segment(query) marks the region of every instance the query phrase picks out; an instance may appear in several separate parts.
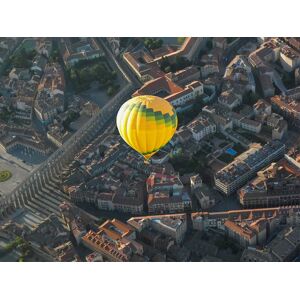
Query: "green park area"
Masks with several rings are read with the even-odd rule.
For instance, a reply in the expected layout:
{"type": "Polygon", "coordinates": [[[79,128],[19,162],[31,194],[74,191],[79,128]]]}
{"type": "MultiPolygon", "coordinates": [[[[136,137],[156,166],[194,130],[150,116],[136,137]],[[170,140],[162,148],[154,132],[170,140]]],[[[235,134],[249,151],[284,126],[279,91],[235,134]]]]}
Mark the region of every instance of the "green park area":
{"type": "Polygon", "coordinates": [[[9,57],[9,61],[8,64],[9,68],[5,71],[8,73],[11,69],[11,67],[18,68],[30,68],[32,65],[32,61],[36,55],[37,53],[35,49],[35,42],[29,39],[30,40],[24,40],[20,47],[16,50],[14,54],[9,57]]]}
{"type": "Polygon", "coordinates": [[[96,59],[85,61],[80,61],[67,69],[67,74],[70,79],[74,89],[78,93],[83,92],[89,89],[92,82],[98,82],[100,89],[105,89],[108,96],[114,95],[119,89],[119,85],[117,82],[117,73],[113,70],[111,70],[104,58],[96,58],[96,59]]]}
{"type": "Polygon", "coordinates": [[[6,170],[2,170],[4,171],[0,171],[0,182],[4,182],[11,178],[12,175],[10,171],[6,170]]]}

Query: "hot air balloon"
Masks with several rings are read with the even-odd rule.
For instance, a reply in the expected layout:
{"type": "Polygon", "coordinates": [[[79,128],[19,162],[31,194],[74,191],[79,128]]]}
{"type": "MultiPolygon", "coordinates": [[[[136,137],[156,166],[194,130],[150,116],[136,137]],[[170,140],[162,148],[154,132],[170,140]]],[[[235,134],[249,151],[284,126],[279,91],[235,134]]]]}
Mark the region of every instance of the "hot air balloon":
{"type": "Polygon", "coordinates": [[[175,109],[172,106],[169,102],[159,97],[147,95],[135,97],[129,100],[122,105],[117,115],[117,127],[121,136],[128,145],[141,154],[148,160],[157,152],[162,148],[170,141],[176,130],[178,121],[175,109]]]}

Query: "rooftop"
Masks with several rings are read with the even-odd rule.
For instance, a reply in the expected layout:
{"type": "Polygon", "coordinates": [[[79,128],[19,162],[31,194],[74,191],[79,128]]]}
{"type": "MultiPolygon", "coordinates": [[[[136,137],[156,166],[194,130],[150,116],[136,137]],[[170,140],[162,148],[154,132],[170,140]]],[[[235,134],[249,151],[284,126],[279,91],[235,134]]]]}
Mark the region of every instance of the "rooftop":
{"type": "Polygon", "coordinates": [[[259,144],[252,144],[252,147],[234,159],[234,161],[227,165],[222,169],[216,173],[215,178],[220,180],[225,183],[229,184],[237,179],[237,178],[253,169],[258,165],[260,165],[263,160],[274,152],[278,150],[285,145],[278,141],[272,141],[263,146],[263,147],[259,144]]]}

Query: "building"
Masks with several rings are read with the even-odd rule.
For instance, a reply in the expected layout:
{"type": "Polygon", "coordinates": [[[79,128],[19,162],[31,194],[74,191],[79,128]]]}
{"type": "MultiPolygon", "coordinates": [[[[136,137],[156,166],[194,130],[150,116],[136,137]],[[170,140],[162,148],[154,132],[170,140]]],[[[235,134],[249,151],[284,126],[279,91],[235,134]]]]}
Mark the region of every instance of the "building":
{"type": "Polygon", "coordinates": [[[242,247],[255,246],[260,242],[265,244],[266,238],[266,220],[262,218],[253,222],[249,223],[244,221],[240,222],[230,221],[232,220],[226,220],[224,224],[226,234],[231,238],[237,241],[242,247]]]}
{"type": "Polygon", "coordinates": [[[214,37],[212,40],[213,43],[213,47],[219,48],[223,50],[225,50],[227,47],[227,41],[225,37],[214,37]]]}
{"type": "Polygon", "coordinates": [[[194,81],[188,84],[183,88],[175,83],[167,76],[163,76],[158,78],[151,80],[146,83],[138,90],[132,95],[133,97],[143,95],[152,95],[164,98],[174,106],[177,111],[184,107],[193,104],[192,100],[194,100],[197,96],[201,96],[203,93],[203,84],[199,81],[194,81]]]}
{"type": "Polygon", "coordinates": [[[251,181],[249,183],[239,190],[238,194],[240,202],[245,208],[262,207],[271,207],[287,205],[295,205],[300,204],[300,166],[298,162],[286,154],[285,157],[276,163],[272,163],[271,165],[257,173],[257,177],[251,181]]]}
{"type": "Polygon", "coordinates": [[[151,158],[151,163],[154,164],[162,164],[166,163],[169,159],[169,152],[164,150],[159,150],[158,152],[154,154],[151,158]]]}
{"type": "Polygon", "coordinates": [[[116,191],[116,192],[112,200],[112,205],[114,210],[116,210],[127,213],[136,214],[141,214],[144,210],[144,191],[143,184],[139,183],[132,183],[130,184],[125,186],[116,191]]]}
{"type": "Polygon", "coordinates": [[[61,214],[63,220],[68,229],[76,241],[78,246],[81,242],[81,238],[87,233],[87,227],[90,227],[94,225],[95,220],[87,213],[81,209],[71,203],[63,202],[59,207],[61,214]]]}
{"type": "Polygon", "coordinates": [[[191,82],[196,81],[198,81],[200,77],[200,72],[197,67],[193,66],[188,66],[190,67],[187,67],[174,73],[170,72],[165,75],[168,78],[173,82],[178,85],[182,87],[183,87],[191,82]]]}
{"type": "MultiPolygon", "coordinates": [[[[143,213],[144,209],[144,190],[143,185],[139,182],[132,182],[129,184],[125,183],[121,184],[120,180],[116,180],[112,178],[108,178],[106,183],[99,180],[101,178],[97,178],[93,181],[97,181],[98,185],[94,187],[93,182],[89,182],[86,186],[72,186],[67,189],[68,194],[69,193],[71,200],[77,203],[82,202],[89,203],[93,205],[102,210],[107,210],[111,211],[114,210],[126,213],[137,214],[143,213]],[[105,190],[107,191],[100,191],[105,190]]],[[[108,176],[108,174],[103,174],[104,176],[108,176]]]]}
{"type": "Polygon", "coordinates": [[[199,175],[199,174],[195,175],[194,175],[190,177],[190,184],[192,192],[196,190],[198,188],[202,186],[202,180],[200,176],[199,175]]]}
{"type": "Polygon", "coordinates": [[[286,96],[287,96],[293,99],[294,100],[295,100],[299,101],[300,99],[300,88],[298,85],[297,87],[290,89],[286,91],[286,96]]]}
{"type": "Polygon", "coordinates": [[[98,231],[89,230],[86,235],[82,237],[82,244],[91,250],[101,254],[106,260],[111,261],[115,261],[119,262],[130,261],[134,254],[142,256],[143,252],[143,246],[139,243],[135,241],[136,236],[135,231],[133,227],[118,220],[114,219],[112,220],[108,220],[98,227],[98,231]]]}
{"type": "Polygon", "coordinates": [[[264,97],[270,97],[275,95],[275,88],[273,84],[273,81],[271,76],[267,74],[262,74],[260,73],[258,77],[262,91],[264,97]]]}
{"type": "Polygon", "coordinates": [[[151,173],[146,182],[146,184],[148,195],[148,209],[149,213],[158,213],[179,212],[184,211],[184,209],[191,207],[191,200],[187,193],[183,190],[183,185],[178,175],[169,175],[158,173],[151,173]]]}
{"type": "Polygon", "coordinates": [[[113,198],[115,194],[112,192],[102,192],[95,194],[95,204],[97,208],[104,210],[114,210],[113,202],[113,198]]]}
{"type": "MultiPolygon", "coordinates": [[[[290,219],[295,218],[299,214],[300,210],[300,206],[293,207],[280,207],[272,208],[250,209],[235,210],[219,212],[196,212],[191,214],[192,223],[195,230],[204,231],[211,229],[217,229],[226,232],[225,222],[229,220],[233,222],[238,223],[244,222],[248,224],[254,223],[255,221],[263,219],[267,220],[267,238],[271,236],[274,231],[278,228],[279,223],[283,223],[290,219]]],[[[291,226],[295,226],[295,223],[292,222],[291,226]]]]}
{"type": "Polygon", "coordinates": [[[300,68],[298,68],[300,67],[296,68],[294,73],[295,81],[295,85],[298,86],[300,85],[300,68]]]}
{"type": "Polygon", "coordinates": [[[69,232],[65,229],[63,225],[59,219],[55,214],[51,214],[39,224],[32,230],[27,238],[31,243],[33,247],[41,248],[40,246],[42,245],[42,250],[46,252],[52,254],[52,251],[57,247],[69,241],[69,232]]]}
{"type": "Polygon", "coordinates": [[[264,67],[270,62],[274,62],[279,59],[280,51],[280,50],[282,46],[282,42],[275,38],[265,42],[256,50],[249,55],[249,61],[254,68],[264,67]]]}
{"type": "Polygon", "coordinates": [[[299,51],[300,49],[300,39],[297,37],[287,37],[289,38],[284,38],[285,42],[290,46],[297,51],[299,51]]]}
{"type": "Polygon", "coordinates": [[[104,52],[96,41],[95,38],[79,38],[79,40],[75,42],[72,42],[72,38],[63,38],[62,45],[63,58],[65,65],[70,66],[71,66],[83,60],[90,60],[105,56],[104,52]]]}
{"type": "Polygon", "coordinates": [[[59,64],[55,63],[54,64],[50,64],[45,67],[44,73],[40,83],[38,87],[38,93],[35,100],[34,109],[37,117],[42,123],[46,125],[52,122],[59,112],[60,113],[64,111],[64,95],[65,83],[63,70],[59,64]]]}
{"type": "Polygon", "coordinates": [[[276,95],[277,96],[271,97],[271,101],[272,107],[276,112],[280,112],[284,117],[291,121],[298,127],[300,126],[300,105],[298,101],[291,98],[293,97],[276,95]]]}
{"type": "Polygon", "coordinates": [[[19,38],[14,38],[2,37],[0,40],[0,64],[2,64],[9,56],[14,50],[19,41],[19,38]]]}
{"type": "Polygon", "coordinates": [[[202,184],[201,187],[196,187],[198,188],[194,189],[193,193],[198,201],[199,204],[202,210],[205,210],[210,208],[214,206],[216,202],[214,193],[212,191],[206,184],[202,184]]]}
{"type": "Polygon", "coordinates": [[[148,211],[150,214],[161,213],[169,213],[180,212],[184,211],[186,205],[185,204],[181,196],[170,196],[169,192],[167,191],[159,191],[161,192],[156,192],[148,194],[148,211]]]}
{"type": "Polygon", "coordinates": [[[237,55],[229,64],[226,68],[224,76],[224,79],[232,84],[236,84],[242,87],[244,92],[250,91],[253,93],[255,92],[256,88],[254,77],[252,73],[252,70],[250,62],[249,62],[247,57],[242,55],[237,55]]]}
{"type": "Polygon", "coordinates": [[[79,261],[79,257],[75,250],[74,246],[73,245],[69,240],[68,242],[64,243],[63,244],[58,246],[55,248],[54,248],[56,260],[62,262],[70,262],[79,261]]]}
{"type": "Polygon", "coordinates": [[[207,78],[207,77],[215,74],[219,74],[220,69],[219,68],[219,60],[217,55],[213,53],[209,53],[202,56],[200,62],[201,68],[200,66],[201,73],[201,77],[203,78],[207,78]]]}
{"type": "Polygon", "coordinates": [[[272,132],[272,139],[274,140],[276,139],[281,140],[286,134],[288,130],[288,124],[286,120],[281,120],[278,124],[278,126],[273,129],[272,132]]]}
{"type": "Polygon", "coordinates": [[[207,136],[214,134],[216,131],[216,125],[211,120],[211,119],[203,114],[204,115],[200,115],[190,123],[186,126],[190,131],[192,134],[193,139],[197,142],[201,141],[201,140],[207,136]]]}
{"type": "Polygon", "coordinates": [[[215,182],[216,188],[222,192],[226,195],[229,195],[233,193],[255,175],[255,173],[270,163],[281,158],[284,154],[285,149],[285,145],[277,140],[270,142],[263,146],[259,144],[252,144],[251,148],[240,155],[234,159],[235,160],[220,170],[215,174],[215,182]]]}
{"type": "Polygon", "coordinates": [[[226,130],[234,128],[233,127],[233,123],[232,118],[229,117],[225,107],[217,104],[212,105],[214,106],[208,106],[208,105],[203,108],[202,111],[204,114],[208,114],[216,125],[218,130],[224,134],[225,131],[226,133],[226,130]]]}
{"type": "Polygon", "coordinates": [[[273,129],[277,127],[278,127],[279,123],[285,119],[280,115],[275,113],[273,113],[269,115],[266,119],[266,125],[269,127],[273,128],[273,129]]]}
{"type": "Polygon", "coordinates": [[[142,231],[142,230],[147,228],[151,228],[165,235],[170,237],[175,240],[177,244],[180,244],[183,240],[185,236],[187,229],[187,219],[186,214],[173,214],[171,215],[165,215],[161,216],[157,215],[151,216],[136,217],[130,218],[127,222],[132,226],[137,229],[138,232],[142,231]]]}
{"type": "Polygon", "coordinates": [[[32,119],[33,106],[34,102],[34,98],[29,96],[25,97],[27,96],[22,97],[18,96],[20,97],[13,98],[12,104],[15,109],[16,109],[15,113],[15,117],[19,119],[24,120],[31,121],[32,119]]]}
{"type": "Polygon", "coordinates": [[[203,66],[201,66],[201,74],[202,78],[206,78],[210,76],[210,75],[219,74],[219,65],[217,64],[206,64],[203,66]]]}
{"type": "Polygon", "coordinates": [[[61,95],[53,95],[45,91],[41,91],[43,92],[39,92],[36,100],[34,109],[37,117],[42,123],[46,125],[52,122],[59,112],[60,113],[64,111],[64,97],[61,95]]]}
{"type": "Polygon", "coordinates": [[[253,133],[258,133],[261,131],[262,123],[255,120],[250,119],[244,116],[240,113],[233,112],[230,114],[233,122],[234,126],[239,127],[248,131],[255,132],[253,133]]]}
{"type": "Polygon", "coordinates": [[[181,194],[183,189],[183,185],[181,181],[180,180],[179,175],[171,175],[160,173],[151,173],[146,182],[147,192],[149,193],[163,191],[167,191],[171,193],[176,196],[181,194]]]}
{"type": "Polygon", "coordinates": [[[121,38],[119,37],[106,37],[106,39],[108,42],[113,53],[117,56],[120,54],[120,50],[121,38]]]}
{"type": "Polygon", "coordinates": [[[242,96],[239,94],[237,94],[230,90],[227,90],[221,93],[221,94],[218,98],[218,102],[226,107],[231,110],[236,107],[242,104],[242,96]]]}
{"type": "Polygon", "coordinates": [[[126,52],[123,56],[123,58],[128,65],[132,70],[138,78],[140,81],[145,82],[158,78],[165,75],[163,71],[160,68],[158,63],[154,61],[153,57],[152,56],[148,51],[144,50],[140,50],[136,52],[126,52]]]}
{"type": "Polygon", "coordinates": [[[202,46],[205,38],[188,37],[180,47],[171,51],[161,51],[161,49],[157,49],[154,53],[146,50],[145,49],[134,52],[128,52],[124,53],[123,58],[128,65],[137,76],[142,82],[146,82],[165,75],[160,69],[159,64],[162,59],[167,59],[171,62],[174,62],[176,57],[183,57],[189,60],[192,60],[198,52],[202,46]]]}
{"type": "Polygon", "coordinates": [[[29,81],[30,79],[31,78],[29,69],[17,68],[12,68],[8,76],[12,81],[12,79],[19,80],[29,81]]]}
{"type": "Polygon", "coordinates": [[[103,262],[103,257],[100,253],[96,252],[93,252],[91,253],[85,257],[86,261],[89,262],[103,262]]]}
{"type": "Polygon", "coordinates": [[[263,249],[262,250],[257,248],[251,247],[249,247],[244,250],[240,259],[241,262],[273,262],[278,260],[271,254],[263,249]]]}
{"type": "Polygon", "coordinates": [[[279,140],[283,138],[287,132],[288,128],[288,124],[286,120],[281,116],[275,113],[270,114],[265,120],[266,125],[272,129],[272,139],[279,139],[279,140]]]}
{"type": "Polygon", "coordinates": [[[286,261],[290,261],[296,257],[299,253],[300,247],[300,226],[297,226],[293,227],[289,227],[285,228],[266,246],[266,250],[270,252],[278,261],[282,262],[286,261]]]}
{"type": "Polygon", "coordinates": [[[271,104],[270,104],[266,101],[262,99],[260,99],[254,104],[253,108],[254,112],[255,115],[259,115],[264,114],[268,116],[271,115],[272,111],[272,109],[271,104]]]}
{"type": "Polygon", "coordinates": [[[245,117],[240,120],[240,126],[241,128],[255,133],[259,133],[260,132],[262,127],[262,123],[255,120],[253,120],[245,117]]]}
{"type": "Polygon", "coordinates": [[[35,131],[31,129],[18,126],[12,126],[2,125],[0,128],[0,148],[7,152],[13,151],[15,149],[25,149],[30,152],[37,153],[44,156],[49,154],[53,151],[53,147],[44,138],[35,131]]]}
{"type": "Polygon", "coordinates": [[[282,47],[280,53],[280,60],[281,64],[285,71],[289,72],[293,71],[298,67],[300,66],[300,56],[299,52],[296,51],[287,45],[286,45],[282,47]]]}
{"type": "Polygon", "coordinates": [[[182,126],[177,130],[175,134],[175,138],[177,143],[181,143],[183,144],[190,141],[192,138],[192,134],[190,130],[185,126],[182,126]]]}
{"type": "Polygon", "coordinates": [[[72,134],[68,131],[63,128],[63,127],[56,125],[52,126],[51,126],[49,131],[47,131],[47,138],[52,142],[58,147],[60,147],[69,139],[72,134]]]}

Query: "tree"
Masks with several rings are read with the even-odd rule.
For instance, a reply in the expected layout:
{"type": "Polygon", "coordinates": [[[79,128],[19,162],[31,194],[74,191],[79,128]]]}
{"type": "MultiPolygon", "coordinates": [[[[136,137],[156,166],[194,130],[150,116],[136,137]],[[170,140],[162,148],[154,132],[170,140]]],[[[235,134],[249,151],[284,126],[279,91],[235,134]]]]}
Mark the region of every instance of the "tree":
{"type": "Polygon", "coordinates": [[[244,94],[243,99],[243,103],[251,106],[255,104],[256,101],[260,98],[258,94],[251,92],[253,91],[248,91],[248,92],[244,94]]]}
{"type": "Polygon", "coordinates": [[[147,49],[150,50],[154,50],[159,48],[162,47],[163,44],[163,40],[162,39],[150,38],[145,38],[144,40],[144,44],[147,49]]]}
{"type": "MultiPolygon", "coordinates": [[[[97,58],[92,60],[86,61],[80,61],[73,66],[68,69],[67,73],[76,92],[81,92],[90,88],[90,83],[98,81],[101,87],[104,88],[108,87],[110,85],[114,85],[114,84],[118,77],[116,72],[111,70],[107,68],[102,59],[97,58]]],[[[114,88],[117,89],[117,87],[114,88]]]]}
{"type": "Polygon", "coordinates": [[[213,45],[212,46],[212,41],[210,38],[208,41],[207,39],[206,46],[208,50],[211,50],[213,45]]]}
{"type": "Polygon", "coordinates": [[[167,73],[171,72],[171,66],[167,66],[166,68],[165,66],[164,72],[167,73]]]}
{"type": "Polygon", "coordinates": [[[167,72],[165,71],[168,66],[170,68],[167,70],[171,70],[171,65],[168,58],[164,57],[162,57],[162,59],[160,63],[160,66],[161,70],[167,72]]]}
{"type": "Polygon", "coordinates": [[[127,37],[120,37],[120,46],[121,48],[125,48],[126,47],[128,43],[131,38],[127,37]]]}
{"type": "Polygon", "coordinates": [[[180,56],[176,56],[175,63],[175,67],[176,71],[179,70],[183,69],[191,65],[191,62],[184,57],[180,56]]]}
{"type": "Polygon", "coordinates": [[[107,90],[107,94],[108,96],[112,96],[115,92],[115,90],[113,86],[111,86],[113,85],[109,86],[107,90]]]}
{"type": "Polygon", "coordinates": [[[53,62],[58,62],[60,58],[60,53],[58,43],[55,39],[52,44],[52,49],[50,55],[49,60],[53,62]]]}
{"type": "Polygon", "coordinates": [[[111,76],[113,80],[117,79],[117,72],[116,71],[112,71],[111,76]]]}
{"type": "Polygon", "coordinates": [[[177,41],[180,45],[183,44],[186,38],[184,37],[177,37],[177,41]]]}
{"type": "Polygon", "coordinates": [[[139,44],[139,40],[137,38],[133,38],[132,43],[133,48],[134,47],[138,45],[139,44]]]}
{"type": "Polygon", "coordinates": [[[207,54],[207,50],[203,49],[202,48],[199,52],[199,57],[198,55],[199,59],[201,59],[203,55],[207,54]]]}
{"type": "Polygon", "coordinates": [[[83,68],[83,69],[79,71],[79,81],[82,82],[89,82],[93,81],[93,75],[91,71],[87,68],[83,68]]]}
{"type": "Polygon", "coordinates": [[[282,76],[282,80],[284,84],[287,88],[292,88],[294,85],[295,79],[294,77],[294,73],[292,72],[290,73],[284,72],[282,76]]]}
{"type": "Polygon", "coordinates": [[[163,44],[163,40],[162,39],[158,39],[156,43],[157,48],[163,47],[162,46],[163,44]]]}

